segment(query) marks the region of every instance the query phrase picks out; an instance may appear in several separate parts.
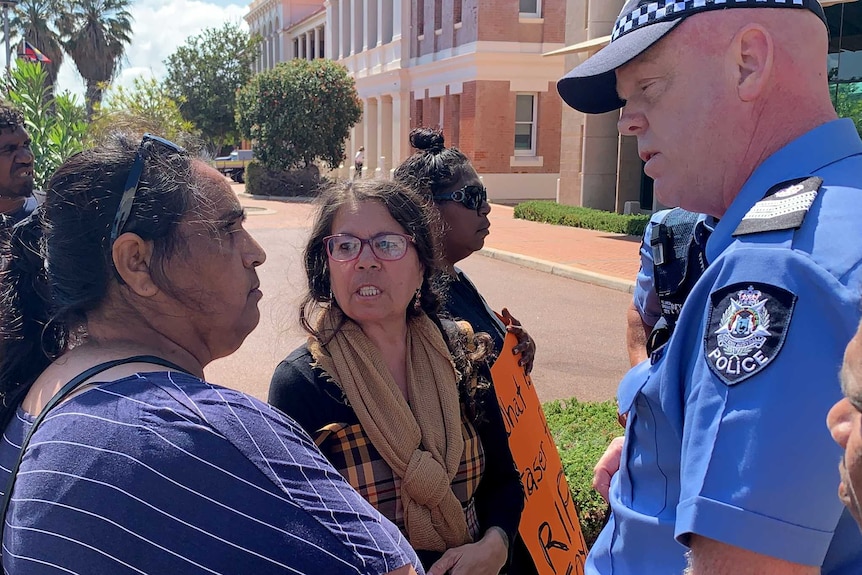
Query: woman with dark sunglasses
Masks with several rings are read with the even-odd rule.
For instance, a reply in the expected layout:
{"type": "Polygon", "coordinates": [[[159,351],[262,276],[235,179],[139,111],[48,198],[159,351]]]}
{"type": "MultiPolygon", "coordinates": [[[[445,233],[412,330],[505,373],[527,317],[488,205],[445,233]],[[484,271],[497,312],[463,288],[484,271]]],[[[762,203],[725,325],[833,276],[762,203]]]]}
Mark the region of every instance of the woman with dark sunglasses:
{"type": "MultiPolygon", "coordinates": [[[[407,184],[432,201],[439,215],[441,226],[444,266],[449,281],[447,287],[448,296],[443,303],[443,311],[451,317],[468,321],[476,331],[488,333],[493,340],[495,353],[499,355],[507,331],[513,333],[519,341],[512,351],[521,355],[519,362],[528,374],[532,369],[536,346],[533,340],[517,320],[503,307],[502,314],[509,324],[505,325],[489,306],[468,277],[455,264],[482,249],[490,227],[488,215],[492,209],[487,201],[487,192],[469,159],[457,148],[445,147],[443,132],[429,128],[416,128],[410,134],[410,143],[417,151],[399,166],[394,173],[395,180],[407,184]]],[[[509,574],[535,574],[535,568],[522,541],[518,538],[513,541],[513,551],[509,574]]]]}
{"type": "Polygon", "coordinates": [[[365,573],[415,575],[422,565],[397,529],[352,489],[293,420],[269,406],[242,393],[205,382],[202,369],[211,361],[234,352],[259,321],[260,283],[255,269],[265,261],[265,252],[244,228],[244,211],[223,176],[167,140],[146,134],[141,143],[122,137],[72,157],[51,177],[44,206],[13,228],[0,249],[6,265],[0,278],[0,415],[5,440],[0,445],[0,483],[4,496],[0,515],[3,572],[19,575],[52,572],[101,574],[138,573],[365,573]]]}
{"type": "Polygon", "coordinates": [[[308,292],[300,310],[301,323],[311,337],[275,369],[268,400],[299,422],[348,481],[403,532],[431,574],[497,575],[508,560],[508,541],[514,536],[524,504],[518,473],[508,448],[505,427],[491,386],[486,360],[491,344],[487,334],[475,335],[468,325],[438,318],[440,299],[440,263],[434,209],[410,188],[396,182],[369,179],[336,184],[323,193],[304,255],[308,292]]]}
{"type": "Polygon", "coordinates": [[[521,355],[519,362],[528,374],[532,369],[536,348],[534,340],[505,307],[501,314],[510,322],[507,328],[487,304],[471,281],[455,264],[483,248],[485,239],[489,234],[490,223],[488,218],[491,208],[487,201],[487,192],[469,159],[457,148],[445,147],[443,132],[429,128],[416,128],[410,134],[410,143],[417,151],[399,166],[394,173],[395,179],[413,187],[422,194],[432,200],[442,220],[443,254],[445,268],[451,282],[448,288],[448,297],[444,303],[444,310],[453,317],[469,321],[476,331],[484,331],[493,337],[496,353],[500,351],[507,331],[514,333],[519,341],[513,352],[521,355]]]}

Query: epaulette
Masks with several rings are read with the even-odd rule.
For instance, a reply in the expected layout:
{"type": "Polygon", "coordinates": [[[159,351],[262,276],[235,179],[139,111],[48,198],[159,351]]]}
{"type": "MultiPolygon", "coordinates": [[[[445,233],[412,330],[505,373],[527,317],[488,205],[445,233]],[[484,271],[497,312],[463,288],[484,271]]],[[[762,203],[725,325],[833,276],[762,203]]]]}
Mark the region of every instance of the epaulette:
{"type": "Polygon", "coordinates": [[[733,237],[751,234],[799,228],[816,197],[823,182],[820,177],[806,177],[783,182],[772,187],[763,199],[757,202],[742,219],[739,225],[733,233],[733,237]]]}

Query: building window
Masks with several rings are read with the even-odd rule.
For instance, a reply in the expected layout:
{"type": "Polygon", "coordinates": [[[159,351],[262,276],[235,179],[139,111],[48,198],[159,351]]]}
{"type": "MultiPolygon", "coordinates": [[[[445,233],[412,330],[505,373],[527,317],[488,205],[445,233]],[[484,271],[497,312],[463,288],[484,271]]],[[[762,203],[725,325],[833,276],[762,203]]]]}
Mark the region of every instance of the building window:
{"type": "Polygon", "coordinates": [[[519,12],[523,16],[541,17],[541,0],[520,0],[520,5],[519,12]]]}
{"type": "Polygon", "coordinates": [[[453,18],[455,24],[459,24],[462,22],[462,18],[463,0],[455,0],[453,8],[453,18]]]}
{"type": "Polygon", "coordinates": [[[434,24],[435,30],[442,30],[442,0],[435,0],[434,11],[434,24]]]}
{"type": "Polygon", "coordinates": [[[516,101],[514,152],[515,155],[532,156],[536,156],[537,94],[516,94],[516,101]]]}

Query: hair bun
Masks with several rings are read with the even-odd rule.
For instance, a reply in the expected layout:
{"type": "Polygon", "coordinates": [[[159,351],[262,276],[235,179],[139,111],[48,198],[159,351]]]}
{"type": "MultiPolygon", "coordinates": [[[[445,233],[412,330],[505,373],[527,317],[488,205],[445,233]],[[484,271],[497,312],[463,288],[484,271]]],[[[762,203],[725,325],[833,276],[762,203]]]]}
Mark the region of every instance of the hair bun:
{"type": "Polygon", "coordinates": [[[443,132],[430,128],[416,128],[410,132],[409,138],[411,146],[418,150],[426,150],[432,153],[439,153],[445,149],[443,132]]]}

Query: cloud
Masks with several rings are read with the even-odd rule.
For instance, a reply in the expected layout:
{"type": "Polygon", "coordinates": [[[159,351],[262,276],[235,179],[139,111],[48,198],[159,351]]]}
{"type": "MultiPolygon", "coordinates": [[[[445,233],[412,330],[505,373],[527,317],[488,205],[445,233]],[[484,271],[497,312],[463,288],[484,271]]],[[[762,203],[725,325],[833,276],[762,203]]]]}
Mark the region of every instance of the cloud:
{"type": "MultiPolygon", "coordinates": [[[[126,49],[126,57],[115,85],[131,86],[134,79],[141,76],[154,76],[160,80],[165,74],[164,62],[187,38],[198,34],[206,28],[219,27],[226,22],[238,22],[246,30],[247,26],[242,18],[247,12],[248,6],[235,3],[230,0],[139,0],[131,5],[130,11],[133,17],[131,42],[126,49]]],[[[59,70],[58,85],[61,91],[66,89],[83,97],[85,90],[84,84],[71,59],[67,57],[59,70]]]]}

